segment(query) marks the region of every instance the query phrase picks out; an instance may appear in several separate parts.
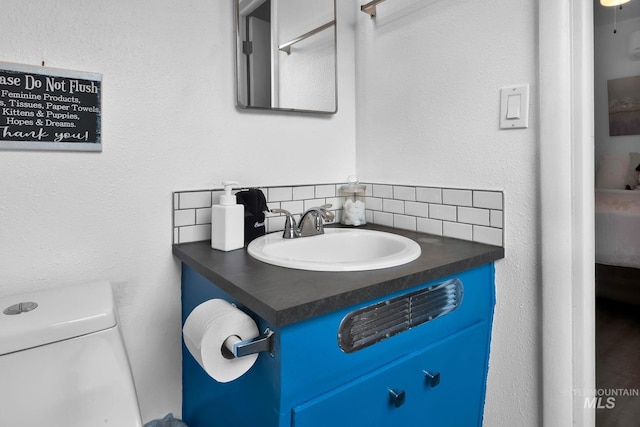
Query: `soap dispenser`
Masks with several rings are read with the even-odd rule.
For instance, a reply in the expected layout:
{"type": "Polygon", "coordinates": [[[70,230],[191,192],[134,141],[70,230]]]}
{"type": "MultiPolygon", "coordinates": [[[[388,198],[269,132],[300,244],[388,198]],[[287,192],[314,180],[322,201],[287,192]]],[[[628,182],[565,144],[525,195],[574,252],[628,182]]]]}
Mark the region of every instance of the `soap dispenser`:
{"type": "Polygon", "coordinates": [[[219,205],[212,205],[211,230],[212,234],[211,243],[211,248],[226,251],[230,251],[244,247],[244,206],[237,204],[235,195],[231,194],[232,185],[238,185],[238,182],[228,181],[223,181],[224,194],[220,196],[219,205]]]}

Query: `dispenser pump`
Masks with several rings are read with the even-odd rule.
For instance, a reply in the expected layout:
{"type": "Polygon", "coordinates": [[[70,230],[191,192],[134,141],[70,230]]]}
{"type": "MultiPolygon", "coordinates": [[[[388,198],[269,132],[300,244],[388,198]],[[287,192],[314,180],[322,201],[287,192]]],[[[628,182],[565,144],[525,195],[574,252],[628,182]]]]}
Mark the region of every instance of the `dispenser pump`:
{"type": "Polygon", "coordinates": [[[211,245],[213,249],[228,251],[238,249],[244,247],[244,205],[237,204],[236,200],[236,196],[231,194],[232,185],[240,185],[234,181],[223,181],[224,193],[219,198],[219,204],[211,206],[211,245]]]}
{"type": "Polygon", "coordinates": [[[234,181],[223,181],[222,184],[224,188],[224,194],[220,196],[219,204],[224,206],[235,205],[237,204],[236,196],[231,193],[233,185],[239,185],[239,183],[234,181]]]}

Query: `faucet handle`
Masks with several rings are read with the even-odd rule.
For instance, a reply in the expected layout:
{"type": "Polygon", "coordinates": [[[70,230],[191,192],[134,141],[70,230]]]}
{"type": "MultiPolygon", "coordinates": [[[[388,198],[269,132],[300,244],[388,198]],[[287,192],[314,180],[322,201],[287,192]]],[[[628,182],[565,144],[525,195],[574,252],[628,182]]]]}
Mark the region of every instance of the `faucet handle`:
{"type": "Polygon", "coordinates": [[[327,210],[332,207],[332,203],[330,203],[322,205],[318,208],[325,214],[322,218],[326,221],[333,221],[335,217],[335,215],[331,212],[327,210]]]}
{"type": "Polygon", "coordinates": [[[270,210],[273,213],[281,213],[286,215],[285,225],[283,233],[283,238],[287,239],[291,239],[297,237],[297,227],[295,219],[290,212],[284,209],[276,208],[270,210]]]}
{"type": "Polygon", "coordinates": [[[288,217],[291,216],[291,213],[288,211],[284,209],[276,208],[272,208],[274,209],[270,209],[270,212],[275,213],[281,213],[287,215],[288,217]]]}

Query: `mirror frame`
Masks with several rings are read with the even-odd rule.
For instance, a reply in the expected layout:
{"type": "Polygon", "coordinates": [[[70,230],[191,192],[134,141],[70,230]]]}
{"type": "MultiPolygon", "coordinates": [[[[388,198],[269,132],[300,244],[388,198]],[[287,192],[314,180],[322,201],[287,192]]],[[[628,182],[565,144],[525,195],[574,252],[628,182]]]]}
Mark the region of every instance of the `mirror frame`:
{"type": "Polygon", "coordinates": [[[254,106],[246,105],[240,100],[239,81],[239,72],[242,38],[240,31],[240,23],[239,0],[233,0],[235,43],[235,74],[234,78],[236,98],[236,107],[241,110],[254,110],[273,111],[288,112],[313,113],[327,115],[337,114],[338,108],[338,63],[337,28],[337,8],[336,0],[333,0],[333,14],[334,60],[334,72],[335,88],[334,92],[335,106],[334,110],[318,110],[291,108],[254,106]]]}

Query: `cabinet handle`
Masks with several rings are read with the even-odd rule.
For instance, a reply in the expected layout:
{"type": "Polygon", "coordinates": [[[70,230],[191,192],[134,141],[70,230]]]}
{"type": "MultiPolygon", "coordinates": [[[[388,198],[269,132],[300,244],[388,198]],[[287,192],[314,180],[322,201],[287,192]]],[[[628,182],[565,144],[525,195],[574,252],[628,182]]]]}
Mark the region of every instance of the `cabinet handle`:
{"type": "Polygon", "coordinates": [[[397,408],[401,407],[405,402],[406,396],[405,390],[401,390],[389,389],[390,403],[391,403],[397,408]]]}
{"type": "Polygon", "coordinates": [[[426,384],[431,388],[435,387],[440,384],[440,373],[438,372],[432,374],[427,371],[423,371],[425,375],[426,384]]]}

